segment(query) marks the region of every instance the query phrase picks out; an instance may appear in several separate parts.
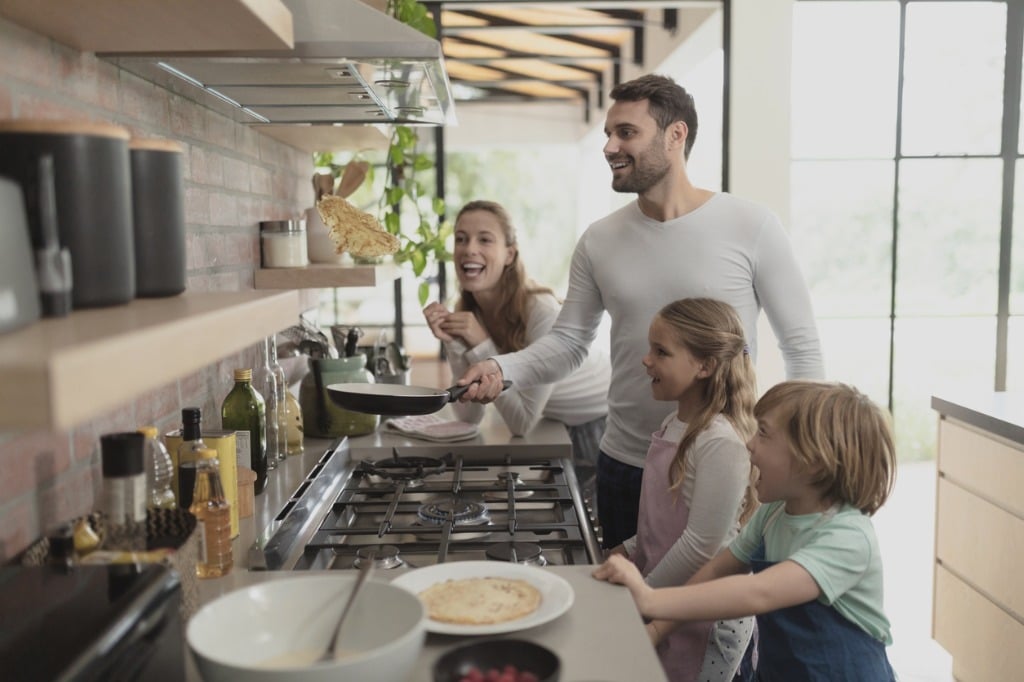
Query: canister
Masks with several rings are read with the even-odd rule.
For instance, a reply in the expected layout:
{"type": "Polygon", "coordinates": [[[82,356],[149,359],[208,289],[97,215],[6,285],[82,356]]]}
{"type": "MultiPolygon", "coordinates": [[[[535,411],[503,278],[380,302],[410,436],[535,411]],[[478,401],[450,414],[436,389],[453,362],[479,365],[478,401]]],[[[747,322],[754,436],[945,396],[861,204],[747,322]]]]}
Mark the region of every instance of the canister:
{"type": "Polygon", "coordinates": [[[322,438],[334,438],[342,436],[356,436],[373,432],[379,424],[380,416],[350,411],[334,405],[325,387],[335,383],[374,383],[374,376],[365,368],[366,358],[361,352],[351,357],[309,359],[310,370],[303,378],[300,385],[299,398],[303,419],[304,435],[322,438]]]}
{"type": "MultiPolygon", "coordinates": [[[[201,436],[207,447],[216,450],[219,463],[219,469],[222,483],[226,497],[231,506],[231,536],[236,537],[239,533],[238,482],[238,468],[236,456],[236,432],[223,430],[203,430],[201,436]]],[[[175,472],[178,468],[178,447],[182,441],[182,434],[180,429],[163,434],[164,442],[172,456],[175,472]]],[[[174,485],[177,490],[177,479],[174,485]]]]}
{"type": "Polygon", "coordinates": [[[131,175],[128,144],[131,134],[124,127],[98,122],[24,119],[0,120],[0,174],[12,177],[21,185],[25,197],[33,246],[38,250],[44,245],[38,205],[39,157],[52,155],[56,193],[57,222],[60,245],[68,248],[71,260],[73,309],[125,304],[135,297],[135,271],[131,203],[131,175]]]}
{"type": "Polygon", "coordinates": [[[277,220],[260,222],[262,262],[264,268],[302,267],[309,264],[307,253],[307,245],[304,220],[277,220]]]}
{"type": "Polygon", "coordinates": [[[170,140],[154,138],[133,138],[130,143],[133,230],[136,295],[140,297],[166,297],[182,293],[186,287],[185,196],[183,173],[183,148],[180,143],[170,140]]]}

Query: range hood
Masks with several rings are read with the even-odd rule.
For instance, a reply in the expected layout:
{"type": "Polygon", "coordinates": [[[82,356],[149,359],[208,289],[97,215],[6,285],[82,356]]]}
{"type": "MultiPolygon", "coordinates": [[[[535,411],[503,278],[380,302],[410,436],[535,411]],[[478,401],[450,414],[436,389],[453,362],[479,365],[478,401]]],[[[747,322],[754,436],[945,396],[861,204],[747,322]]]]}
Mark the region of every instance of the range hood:
{"type": "Polygon", "coordinates": [[[151,78],[157,70],[195,86],[244,113],[235,119],[252,124],[324,125],[354,123],[398,123],[412,125],[442,125],[454,123],[454,108],[440,43],[359,0],[282,0],[292,13],[294,29],[294,48],[290,50],[159,54],[106,54],[102,56],[135,73],[166,84],[168,78],[151,78]]]}

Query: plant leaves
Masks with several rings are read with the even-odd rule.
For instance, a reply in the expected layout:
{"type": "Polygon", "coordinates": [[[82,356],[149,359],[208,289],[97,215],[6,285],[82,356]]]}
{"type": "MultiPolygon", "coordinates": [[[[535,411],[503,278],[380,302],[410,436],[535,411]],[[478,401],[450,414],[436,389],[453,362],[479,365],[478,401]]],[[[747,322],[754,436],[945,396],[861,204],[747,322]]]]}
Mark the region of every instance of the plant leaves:
{"type": "Polygon", "coordinates": [[[429,296],[429,284],[425,281],[421,281],[418,288],[418,297],[421,308],[425,306],[429,296]]]}

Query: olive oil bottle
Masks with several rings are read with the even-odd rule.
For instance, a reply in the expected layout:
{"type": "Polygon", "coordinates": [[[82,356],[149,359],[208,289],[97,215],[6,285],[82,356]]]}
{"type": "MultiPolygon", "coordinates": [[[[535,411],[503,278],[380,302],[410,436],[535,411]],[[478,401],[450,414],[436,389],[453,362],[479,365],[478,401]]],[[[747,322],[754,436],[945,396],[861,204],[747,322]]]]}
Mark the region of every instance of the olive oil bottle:
{"type": "Polygon", "coordinates": [[[250,457],[250,468],[258,475],[253,488],[256,495],[262,493],[266,485],[268,469],[266,437],[266,410],[264,400],[252,386],[252,369],[234,369],[234,386],[223,401],[221,411],[222,428],[226,430],[243,431],[249,433],[250,457]]]}
{"type": "Polygon", "coordinates": [[[189,511],[196,517],[199,547],[196,569],[197,577],[202,578],[220,577],[228,574],[233,565],[230,513],[230,506],[226,499],[219,472],[219,464],[216,451],[208,448],[200,450],[197,465],[195,486],[189,511]]]}

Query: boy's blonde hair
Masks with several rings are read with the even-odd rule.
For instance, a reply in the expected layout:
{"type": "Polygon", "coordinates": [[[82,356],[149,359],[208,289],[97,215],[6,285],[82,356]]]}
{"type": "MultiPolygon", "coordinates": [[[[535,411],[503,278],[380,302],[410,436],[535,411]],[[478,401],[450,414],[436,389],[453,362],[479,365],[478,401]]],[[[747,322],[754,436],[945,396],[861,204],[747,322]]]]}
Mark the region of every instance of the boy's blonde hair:
{"type": "Polygon", "coordinates": [[[896,462],[891,423],[888,413],[855,388],[841,383],[796,380],[781,383],[768,390],[753,408],[758,419],[773,410],[776,423],[788,440],[795,461],[802,471],[812,473],[811,481],[829,501],[849,504],[872,516],[885,502],[892,491],[895,482],[896,462]]]}
{"type": "MultiPolygon", "coordinates": [[[[730,422],[744,442],[752,436],[756,428],[753,408],[756,396],[756,379],[740,318],[733,307],[724,302],[708,298],[688,298],[675,301],[663,307],[656,315],[672,328],[677,341],[697,359],[708,364],[710,374],[702,383],[702,407],[687,425],[687,430],[680,442],[676,457],[670,469],[670,490],[681,487],[684,478],[686,453],[696,440],[699,433],[709,426],[716,415],[721,414],[730,422]]],[[[752,485],[747,487],[740,522],[745,522],[757,507],[756,494],[752,485]]]]}

